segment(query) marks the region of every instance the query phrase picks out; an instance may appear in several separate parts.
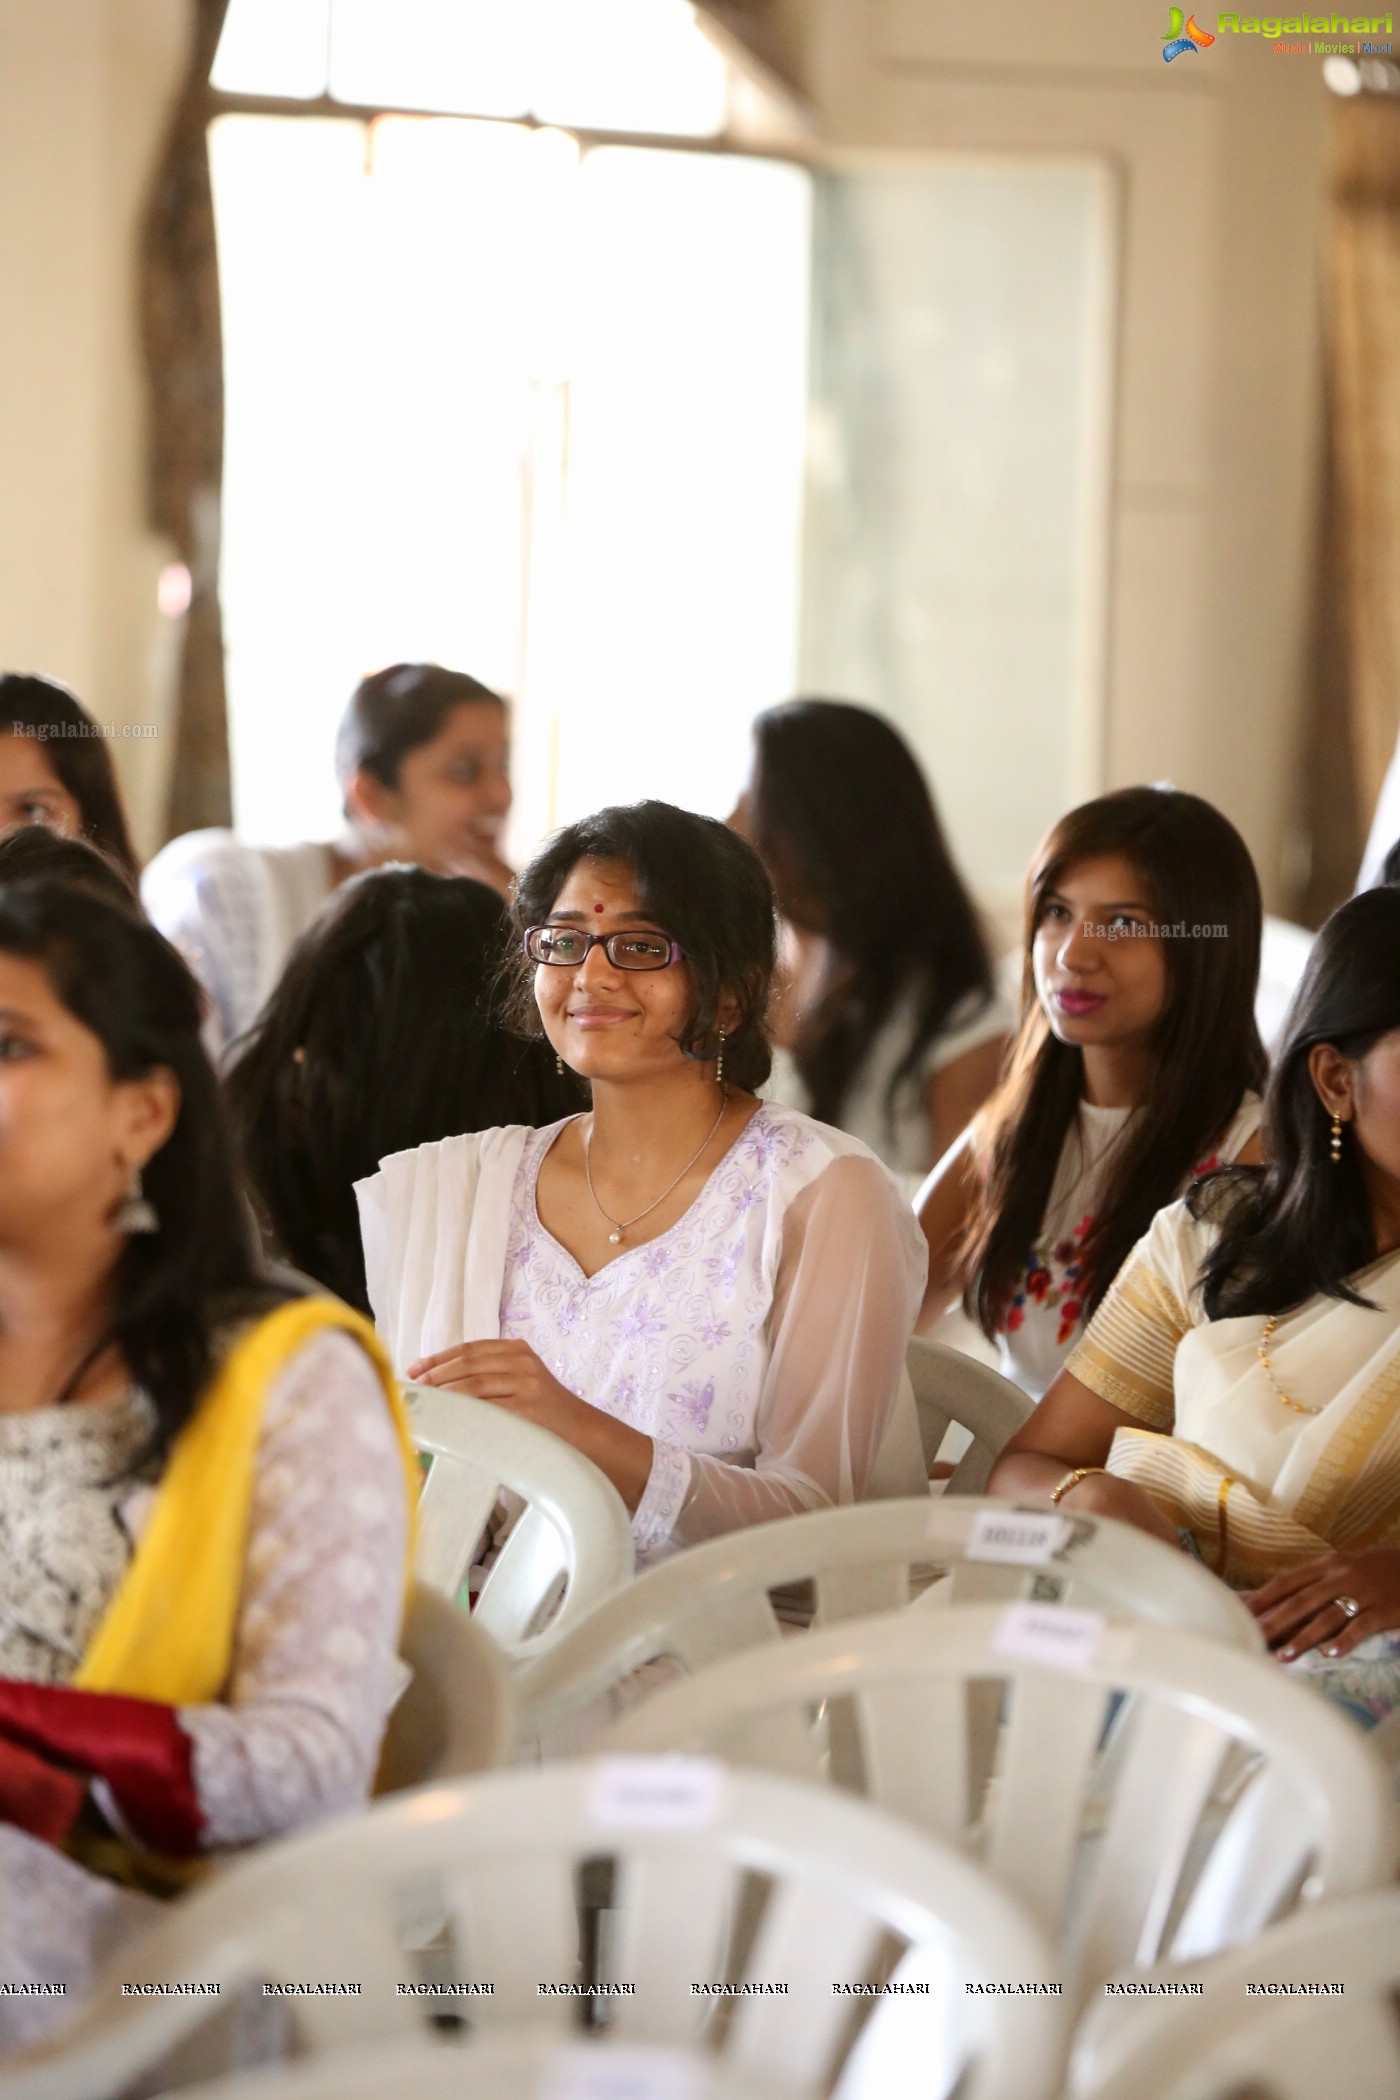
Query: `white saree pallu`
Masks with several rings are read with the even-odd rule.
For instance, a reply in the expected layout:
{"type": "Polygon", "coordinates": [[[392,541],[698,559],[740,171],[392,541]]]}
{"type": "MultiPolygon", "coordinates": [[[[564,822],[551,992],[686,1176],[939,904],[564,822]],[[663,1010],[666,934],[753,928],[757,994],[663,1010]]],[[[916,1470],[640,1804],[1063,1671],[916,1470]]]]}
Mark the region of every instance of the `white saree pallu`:
{"type": "Polygon", "coordinates": [[[760,1104],[679,1221],[587,1274],[539,1220],[536,1178],[563,1125],[462,1135],[391,1157],[357,1187],[369,1294],[379,1331],[397,1367],[460,1343],[503,1338],[524,1341],[565,1389],[652,1439],[651,1473],[632,1519],[638,1559],[644,1563],[701,1539],[777,1516],[879,1496],[916,1494],[927,1487],[904,1354],[923,1290],[927,1249],[909,1206],[884,1166],[860,1142],[789,1109],[760,1104]]]}

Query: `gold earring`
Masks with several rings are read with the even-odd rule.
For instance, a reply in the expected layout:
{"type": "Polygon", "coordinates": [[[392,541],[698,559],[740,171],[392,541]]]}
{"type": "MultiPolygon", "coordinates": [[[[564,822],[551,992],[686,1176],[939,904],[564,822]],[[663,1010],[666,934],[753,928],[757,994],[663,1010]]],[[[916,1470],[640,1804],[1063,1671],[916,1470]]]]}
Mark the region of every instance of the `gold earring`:
{"type": "Polygon", "coordinates": [[[1331,1119],[1330,1143],[1329,1148],[1332,1164],[1339,1164],[1342,1154],[1342,1139],[1343,1125],[1339,1116],[1334,1112],[1331,1119]]]}
{"type": "Polygon", "coordinates": [[[556,1070],[559,1075],[563,1076],[565,1069],[564,1062],[561,1055],[556,1052],[556,1070]]]}

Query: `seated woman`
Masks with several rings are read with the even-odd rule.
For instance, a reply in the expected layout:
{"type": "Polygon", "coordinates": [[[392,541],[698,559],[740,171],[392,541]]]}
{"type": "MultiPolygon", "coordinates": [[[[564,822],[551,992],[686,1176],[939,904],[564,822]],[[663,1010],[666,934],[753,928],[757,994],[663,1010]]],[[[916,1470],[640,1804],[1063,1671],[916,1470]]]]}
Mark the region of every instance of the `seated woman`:
{"type": "MultiPolygon", "coordinates": [[[[150,1901],[77,1864],[73,1855],[127,1880],[170,1881],[170,1860],[273,1835],[367,1797],[393,1687],[414,1473],[398,1393],[368,1325],[343,1305],[269,1289],[249,1242],[214,1076],[201,1047],[198,991],[175,951],[133,910],[84,885],[28,881],[0,886],[0,1848],[0,1978],[80,1989],[96,1956],[150,1901]]],[[[0,1997],[0,2043],[28,2036],[62,1998],[0,1997]]]]}
{"type": "Polygon", "coordinates": [[[498,851],[510,802],[508,713],[502,697],[470,676],[433,664],[400,663],[365,677],[352,695],[337,736],[335,759],[346,821],[338,839],[275,848],[254,846],[221,829],[202,829],[174,839],[151,861],[142,879],[142,896],[152,920],[179,949],[205,989],[211,1008],[205,1040],[221,1056],[249,1028],[272,991],[294,942],[312,924],[337,886],[358,872],[397,861],[479,879],[505,893],[513,876],[498,851]]]}
{"type": "Polygon", "coordinates": [[[930,1247],[930,1280],[921,1325],[928,1332],[958,1293],[1000,1353],[1002,1371],[1038,1400],[1056,1375],[1135,1241],[1203,1166],[1254,1156],[1266,1060],[1253,1015],[1263,917],[1257,878],[1247,847],[1227,819],[1202,799],[1170,789],[1134,787],[1085,803],[1060,820],[1037,850],[1027,883],[1022,1022],[1003,1084],[921,1190],[916,1207],[930,1247]]]}
{"type": "Polygon", "coordinates": [[[270,1252],[368,1312],[354,1184],[387,1156],[448,1135],[506,1124],[541,1125],[577,1108],[584,1097],[577,1081],[559,1074],[545,1045],[509,1032],[499,1008],[498,982],[510,945],[510,917],[496,892],[474,881],[397,867],[356,878],[295,946],[283,977],[225,1080],[270,1252]]]}
{"type": "Polygon", "coordinates": [[[641,1560],[753,1522],[883,1493],[917,1493],[926,1487],[903,1355],[924,1284],[924,1248],[914,1219],[888,1172],[859,1141],[754,1097],[770,1066],[763,1019],[775,960],[772,893],[758,856],[722,824],[656,802],[607,810],[563,831],[522,875],[516,908],[523,934],[523,1005],[563,1063],[592,1082],[592,1112],[538,1131],[513,1127],[450,1139],[390,1158],[359,1189],[370,1301],[393,1358],[414,1379],[467,1392],[543,1424],[584,1452],[614,1483],[630,1510],[641,1560]]]}
{"type": "Polygon", "coordinates": [[[1001,1495],[1047,1495],[1063,1509],[1112,1515],[1174,1544],[1180,1538],[1249,1601],[1273,1650],[1301,1666],[1368,1724],[1400,1703],[1400,968],[1400,891],[1380,887],[1346,903],[1317,936],[1264,1104],[1266,1165],[1220,1170],[1157,1217],[1112,1286],[1065,1369],[996,1465],[990,1487],[1001,1495]]]}
{"type": "Polygon", "coordinates": [[[49,678],[27,673],[0,673],[0,833],[7,834],[23,826],[42,826],[64,838],[87,840],[135,882],[138,870],[110,752],[100,727],[68,688],[49,678]]]}
{"type": "Polygon", "coordinates": [[[756,719],[750,778],[730,823],[757,848],[775,884],[782,918],[789,981],[773,1022],[779,1050],[766,1094],[857,1135],[914,1187],[958,1136],[995,1083],[1014,1018],[998,991],[983,930],[949,850],[920,765],[895,728],[867,708],[825,700],[799,700],[768,710],[756,719]]]}

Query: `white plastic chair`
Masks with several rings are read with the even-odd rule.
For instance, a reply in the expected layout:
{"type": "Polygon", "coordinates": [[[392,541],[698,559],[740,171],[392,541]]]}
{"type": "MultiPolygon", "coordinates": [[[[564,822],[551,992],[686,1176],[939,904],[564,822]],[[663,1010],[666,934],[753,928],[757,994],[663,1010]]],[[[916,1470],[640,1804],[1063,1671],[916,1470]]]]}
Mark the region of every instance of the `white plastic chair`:
{"type": "Polygon", "coordinates": [[[1033,1410],[1035,1404],[1021,1388],[984,1363],[942,1343],[916,1336],[908,1345],[906,1363],[913,1388],[926,1467],[931,1471],[950,1427],[955,1424],[969,1432],[972,1440],[957,1462],[943,1492],[954,1495],[983,1493],[995,1458],[1033,1410]]]}
{"type": "Polygon", "coordinates": [[[417,1581],[410,1594],[400,1651],[412,1674],[391,1715],[380,1761],[378,1791],[387,1792],[493,1769],[505,1763],[514,1738],[514,1700],[509,1666],[501,1650],[464,1610],[417,1581]]]}
{"type": "Polygon", "coordinates": [[[475,1600],[474,1617],[505,1649],[518,1654],[555,1637],[587,1609],[632,1576],[634,1561],[630,1519],[619,1494],[598,1468],[563,1439],[494,1405],[448,1390],[408,1384],[405,1394],[415,1444],[432,1462],[419,1500],[416,1572],[421,1582],[455,1599],[484,1541],[503,1491],[526,1504],[491,1565],[475,1600]]]}
{"type": "Polygon", "coordinates": [[[632,1986],[632,1994],[599,1992],[611,2040],[688,2048],[704,2038],[737,2070],[812,2094],[828,2091],[852,2041],[853,2014],[874,2007],[854,2053],[886,2074],[878,2099],[1041,2100],[1058,2090],[1067,2031],[1057,1997],[968,1994],[965,1983],[1052,1983],[1050,1948],[1013,1899],[958,1853],[837,1794],[695,1760],[602,1759],[424,1789],[260,1851],[184,1898],[105,1970],[69,2028],[0,2068],[3,2100],[109,2100],[178,2051],[187,2082],[224,2066],[198,2060],[201,2036],[226,2049],[226,2003],[261,1984],[359,1984],[360,1995],[279,1997],[290,2017],[292,2052],[347,2051],[422,2035],[432,2005],[463,2011],[474,2033],[530,2029],[562,2041],[583,2027],[588,1998],[541,1993],[540,1985],[632,1986]],[[493,1986],[493,1995],[424,2000],[409,1943],[421,1918],[446,1913],[451,1926],[432,1981],[493,1986]],[[611,1874],[608,1929],[590,1945],[580,1883],[582,1867],[611,1874]],[[220,1984],[224,2002],[185,1995],[122,1997],[122,1982],[220,1984]],[[928,1983],[928,1994],[862,2000],[833,1991],[833,1984],[928,1983]],[[694,1984],[787,1985],[735,1996],[721,2007],[694,1984]]]}
{"type": "Polygon", "coordinates": [[[792,2088],[757,2080],[697,2051],[662,2050],[597,2041],[564,2046],[529,2033],[461,2046],[416,2042],[358,2051],[349,2060],[339,2051],[272,2072],[254,2072],[180,2089],[180,2100],[789,2100],[792,2088]]]}
{"type": "Polygon", "coordinates": [[[1122,1523],[969,1497],[917,1498],[810,1513],[723,1535],[662,1562],[598,1605],[523,1667],[516,1684],[522,1737],[542,1737],[649,1663],[666,1656],[688,1675],[726,1656],[779,1640],[784,1629],[771,1592],[810,1582],[817,1628],[902,1607],[934,1571],[948,1570],[951,1579],[926,1595],[958,1604],[1030,1599],[1073,1604],[1186,1628],[1245,1649],[1263,1652],[1257,1623],[1240,1600],[1196,1562],[1122,1523]],[[998,1550],[988,1531],[1025,1532],[1022,1518],[1061,1537],[1037,1564],[968,1556],[998,1550]]]}
{"type": "Polygon", "coordinates": [[[1079,2100],[1295,2100],[1335,2093],[1347,2100],[1395,2100],[1400,2091],[1400,1892],[1390,1889],[1302,1911],[1246,1946],[1174,1973],[1176,1978],[1202,1984],[1201,1999],[1110,2001],[1097,2008],[1076,2045],[1070,2091],[1079,2100]],[[1248,1986],[1343,1984],[1344,1996],[1248,1996],[1248,1986]]]}
{"type": "Polygon", "coordinates": [[[1201,1955],[1248,1937],[1307,1899],[1355,1893],[1385,1881],[1397,1857],[1397,1831],[1386,1771],[1356,1726],[1271,1661],[1180,1631],[1025,1604],[886,1616],[734,1658],[657,1694],[614,1727],[605,1747],[636,1752],[702,1751],[794,1777],[831,1779],[979,1856],[1064,1950],[1066,1981],[1087,1990],[1116,1969],[1201,1955]],[[1118,1692],[1135,1695],[1121,1726],[1110,1730],[1118,1692]],[[1056,1662],[1022,1658],[1052,1650],[1056,1662]]]}

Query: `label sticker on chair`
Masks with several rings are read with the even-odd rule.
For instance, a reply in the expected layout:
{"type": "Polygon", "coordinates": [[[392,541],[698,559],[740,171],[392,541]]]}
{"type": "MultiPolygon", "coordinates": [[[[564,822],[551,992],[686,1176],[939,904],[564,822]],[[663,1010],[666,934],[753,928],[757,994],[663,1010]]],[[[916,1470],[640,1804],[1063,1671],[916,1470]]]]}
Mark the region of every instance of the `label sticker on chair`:
{"type": "Polygon", "coordinates": [[[965,1548],[965,1557],[969,1560],[1039,1566],[1049,1560],[1065,1541],[1071,1529],[1069,1521],[1053,1511],[1024,1511],[1011,1508],[989,1508],[977,1512],[965,1548]]]}
{"type": "Polygon", "coordinates": [[[692,2057],[663,2049],[638,2048],[622,2053],[595,2045],[560,2050],[544,2068],[539,2090],[542,2100],[698,2100],[703,2088],[704,2063],[692,2057]]]}
{"type": "Polygon", "coordinates": [[[587,1803],[593,1819],[601,1825],[647,1829],[679,1829],[704,1827],[718,1819],[724,1800],[725,1768],[718,1759],[672,1755],[603,1758],[595,1764],[587,1803]]]}
{"type": "Polygon", "coordinates": [[[1103,1614],[1050,1605],[1021,1602],[1009,1606],[1001,1613],[993,1643],[994,1652],[1015,1659],[1042,1663],[1069,1670],[1085,1667],[1095,1659],[1107,1623],[1103,1614]]]}

